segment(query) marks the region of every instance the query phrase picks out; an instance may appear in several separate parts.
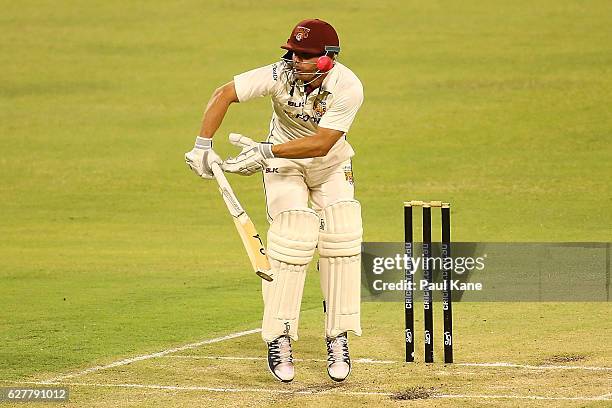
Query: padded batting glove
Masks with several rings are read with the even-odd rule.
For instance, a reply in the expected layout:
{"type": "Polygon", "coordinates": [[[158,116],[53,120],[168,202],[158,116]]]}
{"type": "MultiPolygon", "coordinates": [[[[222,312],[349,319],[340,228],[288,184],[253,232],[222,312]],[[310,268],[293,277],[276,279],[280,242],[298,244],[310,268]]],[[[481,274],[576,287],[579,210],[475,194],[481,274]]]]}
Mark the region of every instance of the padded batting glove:
{"type": "Polygon", "coordinates": [[[258,143],[247,137],[239,134],[232,133],[229,137],[231,143],[242,148],[240,154],[234,158],[231,157],[224,161],[221,166],[224,171],[241,175],[248,176],[260,171],[266,166],[266,159],[274,158],[272,151],[272,144],[267,142],[258,143]]]}
{"type": "Polygon", "coordinates": [[[212,170],[212,163],[222,164],[221,158],[216,154],[212,148],[212,139],[197,136],[196,139],[194,148],[185,154],[185,159],[187,166],[199,176],[206,179],[213,179],[214,177],[212,170]]]}

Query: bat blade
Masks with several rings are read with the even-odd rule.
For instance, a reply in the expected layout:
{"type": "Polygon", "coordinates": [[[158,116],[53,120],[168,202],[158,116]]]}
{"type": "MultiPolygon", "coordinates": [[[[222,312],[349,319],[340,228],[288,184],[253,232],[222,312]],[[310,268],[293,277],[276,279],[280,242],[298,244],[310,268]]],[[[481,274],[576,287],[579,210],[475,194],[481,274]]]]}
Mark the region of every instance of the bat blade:
{"type": "Polygon", "coordinates": [[[241,238],[246,251],[253,268],[258,276],[268,281],[273,281],[273,277],[269,274],[271,269],[262,240],[257,231],[253,223],[244,211],[239,217],[234,218],[234,222],[237,230],[241,238]]]}
{"type": "Polygon", "coordinates": [[[262,240],[257,231],[253,223],[237,199],[222,170],[217,163],[213,163],[212,168],[215,178],[219,185],[219,190],[228,210],[232,216],[236,227],[255,273],[261,278],[267,281],[272,281],[273,277],[270,273],[271,269],[262,240]]]}

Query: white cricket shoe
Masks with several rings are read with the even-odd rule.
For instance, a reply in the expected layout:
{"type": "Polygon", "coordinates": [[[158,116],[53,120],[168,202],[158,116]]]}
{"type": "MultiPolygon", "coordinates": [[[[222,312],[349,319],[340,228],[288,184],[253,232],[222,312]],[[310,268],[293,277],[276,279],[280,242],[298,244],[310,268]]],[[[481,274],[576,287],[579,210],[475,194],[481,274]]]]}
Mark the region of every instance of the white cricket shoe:
{"type": "Polygon", "coordinates": [[[280,336],[268,344],[268,367],[271,373],[278,379],[283,382],[291,382],[294,378],[295,373],[293,361],[290,336],[280,336]]]}
{"type": "Polygon", "coordinates": [[[345,380],[351,372],[351,364],[349,355],[347,334],[345,332],[334,338],[326,338],[328,355],[328,359],[327,371],[332,380],[339,382],[345,380]]]}

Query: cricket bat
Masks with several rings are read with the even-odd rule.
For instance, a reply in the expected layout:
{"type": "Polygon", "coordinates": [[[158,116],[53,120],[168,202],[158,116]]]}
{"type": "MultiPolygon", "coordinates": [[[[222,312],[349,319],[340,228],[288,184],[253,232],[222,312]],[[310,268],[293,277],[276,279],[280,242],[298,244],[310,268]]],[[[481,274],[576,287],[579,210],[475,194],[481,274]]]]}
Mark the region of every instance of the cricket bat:
{"type": "Polygon", "coordinates": [[[274,280],[270,274],[271,269],[262,240],[257,231],[253,223],[239,202],[234,193],[220,166],[216,163],[212,163],[212,170],[219,186],[219,190],[228,209],[233,218],[236,228],[240,236],[252,266],[256,274],[263,279],[267,281],[274,280]]]}

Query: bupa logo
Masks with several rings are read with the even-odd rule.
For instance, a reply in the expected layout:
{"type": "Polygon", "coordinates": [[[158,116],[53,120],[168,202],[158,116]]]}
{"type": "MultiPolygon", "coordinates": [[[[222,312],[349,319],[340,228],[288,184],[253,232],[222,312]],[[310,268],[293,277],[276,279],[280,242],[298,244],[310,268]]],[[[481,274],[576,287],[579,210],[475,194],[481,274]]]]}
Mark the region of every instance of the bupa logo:
{"type": "Polygon", "coordinates": [[[277,168],[267,168],[269,167],[265,168],[265,173],[274,173],[278,174],[279,173],[279,169],[277,168]]]}
{"type": "Polygon", "coordinates": [[[310,30],[309,28],[298,26],[296,29],[294,36],[297,42],[301,41],[303,39],[308,38],[308,34],[310,30]]]}

